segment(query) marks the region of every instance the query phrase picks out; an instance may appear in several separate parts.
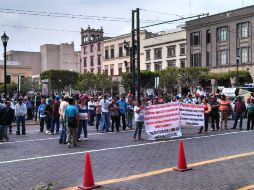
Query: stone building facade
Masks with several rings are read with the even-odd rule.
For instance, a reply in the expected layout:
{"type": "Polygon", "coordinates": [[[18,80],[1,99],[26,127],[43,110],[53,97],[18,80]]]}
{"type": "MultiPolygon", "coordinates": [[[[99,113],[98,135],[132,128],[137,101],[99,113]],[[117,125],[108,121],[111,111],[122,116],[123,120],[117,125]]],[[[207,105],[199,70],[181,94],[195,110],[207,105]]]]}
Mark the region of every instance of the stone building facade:
{"type": "MultiPolygon", "coordinates": [[[[130,34],[126,34],[118,36],[105,40],[103,45],[104,50],[103,61],[103,72],[114,78],[112,79],[118,80],[116,81],[121,81],[121,77],[122,73],[129,72],[130,72],[130,52],[125,50],[123,45],[124,41],[128,42],[132,47],[131,40],[131,34],[129,33],[130,34]]],[[[142,70],[146,70],[146,66],[144,60],[144,47],[143,49],[144,40],[150,36],[151,34],[144,30],[140,32],[140,69],[142,70]]]]}
{"type": "Polygon", "coordinates": [[[145,62],[144,67],[145,65],[145,70],[151,71],[167,69],[165,68],[170,67],[185,67],[186,63],[186,31],[180,28],[179,29],[175,29],[170,31],[158,33],[148,37],[148,38],[144,39],[143,46],[145,54],[145,62]]]}
{"type": "Polygon", "coordinates": [[[103,42],[105,38],[104,36],[103,38],[103,29],[94,29],[89,26],[87,27],[89,28],[85,29],[81,28],[81,70],[80,68],[81,73],[91,72],[92,73],[102,73],[103,55],[103,42]]]}
{"type": "MultiPolygon", "coordinates": [[[[208,67],[216,71],[236,70],[237,61],[239,61],[239,68],[252,71],[254,60],[254,6],[250,6],[221,13],[186,22],[187,48],[187,62],[188,66],[193,67],[199,66],[208,67]]],[[[252,76],[253,73],[249,72],[252,76]]]]}

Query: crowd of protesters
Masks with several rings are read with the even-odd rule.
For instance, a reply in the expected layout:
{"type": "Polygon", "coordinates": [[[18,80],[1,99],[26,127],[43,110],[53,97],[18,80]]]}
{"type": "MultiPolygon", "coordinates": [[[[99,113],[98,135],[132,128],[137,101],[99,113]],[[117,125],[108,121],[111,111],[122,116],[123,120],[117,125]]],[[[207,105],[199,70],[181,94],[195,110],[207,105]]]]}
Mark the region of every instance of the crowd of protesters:
{"type": "MultiPolygon", "coordinates": [[[[200,128],[199,133],[208,132],[209,121],[211,121],[211,131],[228,129],[227,123],[231,106],[230,102],[225,95],[213,94],[206,94],[202,95],[196,94],[192,97],[191,93],[184,97],[179,95],[175,96],[168,96],[165,98],[158,96],[147,98],[142,98],[142,101],[135,101],[133,96],[130,93],[126,98],[125,94],[119,97],[113,97],[106,94],[101,96],[89,96],[85,95],[67,96],[61,96],[52,94],[52,97],[43,97],[37,98],[38,102],[33,102],[30,98],[19,96],[14,101],[8,98],[2,100],[0,106],[0,141],[9,141],[8,132],[12,135],[12,124],[14,120],[17,122],[17,128],[16,135],[26,135],[26,120],[39,118],[39,131],[51,135],[59,135],[59,143],[68,145],[66,147],[75,147],[81,140],[83,130],[84,141],[88,141],[88,126],[94,126],[97,131],[101,133],[125,131],[126,129],[130,130],[134,129],[133,140],[142,140],[141,133],[144,123],[144,108],[149,105],[160,104],[171,102],[182,102],[192,104],[202,104],[204,107],[204,127],[200,128]]],[[[233,112],[235,117],[234,125],[230,129],[236,129],[239,120],[239,129],[242,130],[242,121],[245,116],[248,118],[247,123],[247,130],[253,130],[254,126],[254,97],[252,93],[246,103],[243,100],[239,95],[234,102],[234,108],[233,112]]]]}

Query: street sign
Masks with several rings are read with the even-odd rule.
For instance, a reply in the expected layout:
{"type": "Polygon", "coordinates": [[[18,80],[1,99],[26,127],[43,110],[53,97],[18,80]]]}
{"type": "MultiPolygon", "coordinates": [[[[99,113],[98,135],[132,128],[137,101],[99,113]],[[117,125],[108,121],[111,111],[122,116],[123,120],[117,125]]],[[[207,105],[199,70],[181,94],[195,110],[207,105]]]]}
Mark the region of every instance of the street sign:
{"type": "Polygon", "coordinates": [[[159,84],[159,77],[155,77],[155,88],[158,88],[159,84]]]}

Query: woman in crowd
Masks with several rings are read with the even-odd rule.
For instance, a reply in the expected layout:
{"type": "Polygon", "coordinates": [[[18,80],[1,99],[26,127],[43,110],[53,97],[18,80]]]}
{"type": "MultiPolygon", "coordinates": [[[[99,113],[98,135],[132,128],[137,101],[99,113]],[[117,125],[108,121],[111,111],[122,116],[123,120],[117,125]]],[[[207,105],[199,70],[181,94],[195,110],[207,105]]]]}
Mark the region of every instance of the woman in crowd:
{"type": "Polygon", "coordinates": [[[110,107],[111,123],[111,132],[114,132],[114,128],[116,128],[116,131],[119,132],[120,114],[119,116],[119,106],[116,102],[116,99],[114,98],[113,97],[112,102],[109,107],[110,107]]]}
{"type": "MultiPolygon", "coordinates": [[[[208,99],[204,98],[203,100],[204,112],[204,120],[205,134],[208,130],[208,123],[210,115],[211,109],[211,108],[208,102],[208,99]]],[[[203,127],[204,126],[202,126],[199,131],[199,133],[202,133],[203,127]]]]}
{"type": "Polygon", "coordinates": [[[80,104],[77,105],[78,112],[79,114],[79,118],[78,133],[78,137],[77,141],[79,142],[81,141],[80,137],[81,139],[81,133],[83,128],[84,136],[85,141],[87,141],[87,133],[88,117],[88,113],[89,109],[88,111],[87,101],[85,97],[81,97],[80,104]]]}

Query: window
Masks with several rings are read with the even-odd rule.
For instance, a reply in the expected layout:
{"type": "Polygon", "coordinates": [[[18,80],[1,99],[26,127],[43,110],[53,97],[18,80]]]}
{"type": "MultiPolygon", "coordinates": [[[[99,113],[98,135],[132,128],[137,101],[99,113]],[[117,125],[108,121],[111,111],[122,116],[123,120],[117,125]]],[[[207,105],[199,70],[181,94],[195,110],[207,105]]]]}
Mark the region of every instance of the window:
{"type": "Polygon", "coordinates": [[[101,68],[99,66],[97,69],[97,73],[100,74],[101,74],[101,68]]]}
{"type": "Polygon", "coordinates": [[[83,50],[84,54],[88,53],[86,51],[87,47],[85,46],[84,45],[83,50]]]}
{"type": "Polygon", "coordinates": [[[211,54],[212,53],[208,52],[206,54],[206,66],[211,66],[211,54]]]}
{"type": "Polygon", "coordinates": [[[146,69],[147,71],[151,71],[151,63],[146,63],[146,69]]]}
{"type": "Polygon", "coordinates": [[[156,48],[158,49],[154,49],[154,59],[156,60],[157,59],[161,59],[162,57],[162,48],[156,48]]]}
{"type": "Polygon", "coordinates": [[[94,66],[94,56],[91,56],[90,59],[90,66],[94,66]]]}
{"type": "Polygon", "coordinates": [[[97,43],[97,51],[101,51],[101,43],[97,43]]]}
{"type": "Polygon", "coordinates": [[[155,62],[154,65],[154,69],[155,71],[159,71],[162,70],[162,62],[155,62]]]}
{"type": "Polygon", "coordinates": [[[180,44],[180,55],[185,55],[185,49],[186,45],[184,44],[180,44]]]}
{"type": "Polygon", "coordinates": [[[175,67],[176,65],[176,60],[168,60],[167,63],[167,67],[175,67]]]}
{"type": "Polygon", "coordinates": [[[119,47],[119,57],[123,57],[123,47],[121,47],[123,46],[119,47]]]}
{"type": "Polygon", "coordinates": [[[101,55],[97,55],[97,64],[100,65],[101,65],[101,55]]]}
{"type": "Polygon", "coordinates": [[[251,51],[250,53],[250,48],[248,47],[244,47],[242,48],[241,49],[241,63],[249,63],[250,59],[251,51]]]}
{"type": "Polygon", "coordinates": [[[221,66],[226,65],[228,65],[228,50],[221,50],[220,52],[219,50],[218,57],[218,61],[219,65],[223,65],[221,66]]]}
{"type": "Polygon", "coordinates": [[[83,57],[83,61],[84,67],[87,67],[87,57],[83,57]]]}
{"type": "Polygon", "coordinates": [[[185,59],[181,59],[180,62],[180,66],[181,68],[185,68],[185,59]]]}
{"type": "Polygon", "coordinates": [[[6,74],[6,84],[10,84],[11,82],[11,75],[10,74],[6,74]]]}
{"type": "Polygon", "coordinates": [[[93,68],[89,71],[92,73],[94,73],[94,69],[93,68]]]}
{"type": "Polygon", "coordinates": [[[118,68],[118,75],[121,76],[122,74],[122,68],[118,68]]]}
{"type": "Polygon", "coordinates": [[[206,42],[207,44],[211,43],[211,30],[209,28],[206,32],[206,42]]]}
{"type": "Polygon", "coordinates": [[[95,46],[91,45],[90,46],[90,52],[93,52],[93,47],[95,46]]]}
{"type": "Polygon", "coordinates": [[[237,31],[238,35],[237,33],[238,38],[242,39],[240,38],[245,38],[249,37],[249,22],[243,22],[245,23],[241,23],[237,24],[237,31]]]}
{"type": "Polygon", "coordinates": [[[105,66],[104,69],[104,73],[108,75],[108,66],[105,66]]]}
{"type": "Polygon", "coordinates": [[[201,42],[200,37],[201,39],[200,32],[193,32],[195,33],[191,33],[191,44],[192,46],[196,46],[200,45],[200,40],[201,42]]]}
{"type": "Polygon", "coordinates": [[[111,76],[114,76],[114,70],[115,69],[111,68],[110,73],[111,76]]]}
{"type": "Polygon", "coordinates": [[[114,48],[113,45],[110,49],[111,58],[114,58],[114,48]]]}
{"type": "Polygon", "coordinates": [[[151,50],[146,50],[146,61],[152,60],[151,59],[151,58],[150,54],[151,50]]]}
{"type": "Polygon", "coordinates": [[[109,50],[106,49],[105,52],[105,59],[109,59],[109,50]]]}
{"type": "Polygon", "coordinates": [[[228,27],[221,27],[217,29],[218,41],[220,42],[224,42],[228,40],[228,27]]]}
{"type": "Polygon", "coordinates": [[[84,73],[87,73],[87,69],[84,69],[84,73]]]}
{"type": "Polygon", "coordinates": [[[201,53],[196,53],[198,54],[192,54],[191,57],[191,67],[201,67],[201,53]]]}
{"type": "Polygon", "coordinates": [[[176,46],[169,46],[171,47],[167,47],[167,57],[175,57],[176,55],[175,54],[175,50],[176,46]]]}

